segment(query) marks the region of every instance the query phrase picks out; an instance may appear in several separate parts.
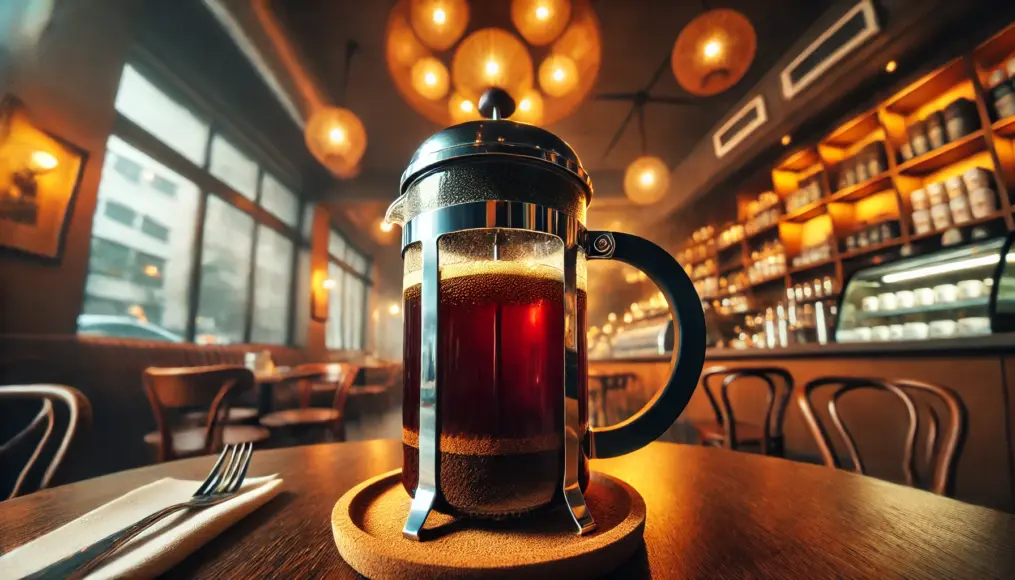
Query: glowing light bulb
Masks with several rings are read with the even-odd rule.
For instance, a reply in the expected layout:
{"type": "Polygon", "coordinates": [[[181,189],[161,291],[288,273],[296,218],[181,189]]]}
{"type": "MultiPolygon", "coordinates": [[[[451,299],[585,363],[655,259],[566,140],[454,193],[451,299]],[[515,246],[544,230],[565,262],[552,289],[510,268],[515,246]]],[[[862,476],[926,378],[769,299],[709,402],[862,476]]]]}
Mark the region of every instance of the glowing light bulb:
{"type": "Polygon", "coordinates": [[[382,232],[390,232],[393,228],[393,224],[385,220],[382,220],[379,227],[382,232]]]}
{"type": "Polygon", "coordinates": [[[39,150],[32,153],[30,157],[30,168],[36,172],[53,170],[58,164],[58,160],[54,155],[46,151],[39,150]]]}
{"type": "Polygon", "coordinates": [[[444,10],[440,8],[436,8],[433,13],[433,19],[434,23],[441,25],[446,22],[447,16],[444,10]]]}
{"type": "Polygon", "coordinates": [[[145,266],[143,270],[146,276],[153,277],[159,277],[159,270],[157,266],[150,264],[145,266]]]}
{"type": "Polygon", "coordinates": [[[566,76],[565,71],[561,68],[556,68],[553,73],[553,78],[556,82],[560,82],[564,80],[566,76]]]}
{"type": "Polygon", "coordinates": [[[485,67],[485,71],[488,76],[493,76],[497,75],[500,69],[499,64],[495,61],[491,60],[486,63],[485,67]]]}
{"type": "Polygon", "coordinates": [[[331,129],[328,135],[330,141],[334,144],[339,144],[345,142],[345,133],[340,127],[336,127],[331,129]]]}
{"type": "Polygon", "coordinates": [[[431,86],[435,85],[437,81],[437,78],[435,74],[431,72],[427,72],[424,77],[424,81],[426,85],[431,86]]]}
{"type": "Polygon", "coordinates": [[[336,287],[336,283],[335,280],[329,278],[322,281],[321,286],[325,289],[332,289],[336,287]]]}
{"type": "Polygon", "coordinates": [[[547,19],[550,15],[549,9],[545,6],[540,6],[536,8],[535,14],[537,19],[542,21],[547,19]]]}
{"type": "Polygon", "coordinates": [[[703,51],[706,58],[714,58],[720,55],[722,51],[722,44],[717,40],[711,40],[704,45],[703,51]]]}
{"type": "Polygon", "coordinates": [[[473,109],[473,104],[468,100],[463,100],[460,106],[461,110],[466,113],[471,113],[473,109]]]}
{"type": "Polygon", "coordinates": [[[531,110],[532,106],[531,100],[526,98],[520,102],[518,107],[520,111],[524,112],[528,112],[531,110]]]}
{"type": "Polygon", "coordinates": [[[887,63],[885,67],[885,71],[888,73],[893,73],[897,68],[897,62],[893,60],[887,63]]]}
{"type": "Polygon", "coordinates": [[[400,307],[397,303],[392,303],[389,307],[389,313],[392,315],[398,315],[400,312],[400,307]]]}
{"type": "Polygon", "coordinates": [[[788,135],[784,135],[781,139],[781,144],[784,146],[788,146],[791,144],[792,140],[791,136],[787,134],[788,135]]]}
{"type": "Polygon", "coordinates": [[[640,181],[642,185],[647,186],[651,186],[655,181],[655,174],[651,171],[644,171],[640,176],[640,181]]]}

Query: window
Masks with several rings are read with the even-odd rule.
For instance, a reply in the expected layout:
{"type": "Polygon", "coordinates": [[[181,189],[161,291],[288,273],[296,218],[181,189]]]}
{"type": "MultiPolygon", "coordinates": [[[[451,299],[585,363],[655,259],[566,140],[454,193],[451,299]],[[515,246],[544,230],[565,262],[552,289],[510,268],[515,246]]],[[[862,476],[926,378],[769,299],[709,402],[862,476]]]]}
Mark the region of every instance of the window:
{"type": "Polygon", "coordinates": [[[132,273],[131,279],[138,284],[145,286],[156,288],[161,288],[163,284],[163,275],[167,261],[157,256],[143,253],[138,251],[134,253],[131,265],[132,273]]]}
{"type": "Polygon", "coordinates": [[[345,273],[341,266],[334,262],[330,262],[328,269],[328,278],[334,282],[329,294],[328,311],[328,318],[326,328],[326,348],[331,349],[345,349],[343,316],[345,309],[342,300],[344,285],[344,277],[345,273]]]}
{"type": "MultiPolygon", "coordinates": [[[[125,66],[114,106],[122,120],[127,119],[141,129],[109,137],[98,196],[83,307],[78,320],[79,332],[123,337],[200,343],[290,343],[309,331],[311,268],[309,247],[314,211],[313,204],[302,204],[295,182],[273,170],[269,172],[245,136],[224,131],[215,118],[178,97],[179,93],[168,93],[132,65],[125,66]],[[235,203],[236,192],[256,203],[235,203]],[[168,147],[152,147],[153,138],[168,147]]],[[[335,272],[334,322],[328,322],[328,342],[362,349],[365,312],[351,313],[354,304],[364,308],[369,281],[364,273],[368,261],[336,233],[330,270],[335,272]]]]}
{"type": "Polygon", "coordinates": [[[154,175],[152,179],[152,188],[156,191],[171,197],[175,197],[177,188],[175,183],[158,175],[154,175]]]}
{"type": "Polygon", "coordinates": [[[137,183],[140,181],[142,169],[141,165],[125,157],[118,156],[114,156],[115,160],[113,168],[128,180],[137,183]]]}
{"type": "Polygon", "coordinates": [[[255,199],[257,191],[258,167],[255,161],[246,155],[224,138],[216,135],[212,143],[210,173],[242,195],[250,199],[255,199]]]}
{"type": "Polygon", "coordinates": [[[141,231],[154,238],[163,241],[168,241],[169,237],[169,228],[161,224],[148,216],[144,216],[142,220],[141,231]]]}
{"type": "Polygon", "coordinates": [[[211,196],[208,200],[207,211],[204,226],[204,246],[202,250],[201,275],[198,310],[195,320],[196,333],[202,336],[205,343],[245,343],[246,334],[247,302],[254,224],[252,217],[217,197],[211,196]]]}
{"type": "MultiPolygon", "coordinates": [[[[265,173],[262,180],[260,202],[263,207],[281,220],[287,225],[294,228],[298,225],[299,213],[299,202],[296,196],[270,174],[265,173]]],[[[309,203],[307,207],[313,207],[309,203]]]]}
{"type": "Polygon", "coordinates": [[[115,101],[115,107],[118,112],[196,164],[204,164],[210,127],[208,123],[164,93],[130,65],[126,65],[123,72],[115,101]]]}
{"type": "Polygon", "coordinates": [[[361,350],[366,346],[364,333],[368,300],[369,279],[367,275],[369,268],[369,260],[355,249],[336,231],[331,231],[329,237],[329,278],[335,282],[329,297],[329,317],[325,333],[327,349],[361,350]]]}
{"type": "Polygon", "coordinates": [[[262,224],[258,229],[255,262],[253,327],[251,337],[252,342],[259,343],[285,344],[288,333],[288,308],[290,299],[291,277],[294,245],[292,241],[262,224]]]}
{"type": "Polygon", "coordinates": [[[90,270],[99,273],[114,277],[124,276],[130,269],[131,257],[131,249],[124,245],[98,237],[93,237],[91,247],[90,270]]]}
{"type": "Polygon", "coordinates": [[[99,186],[98,199],[103,209],[94,215],[83,315],[117,315],[129,320],[143,313],[150,325],[183,337],[187,331],[196,216],[200,194],[197,186],[114,135],[108,142],[104,169],[99,186]],[[136,178],[144,172],[157,173],[173,183],[179,192],[176,198],[147,194],[145,180],[136,178]],[[147,216],[158,216],[158,222],[151,221],[147,216]],[[137,216],[145,216],[138,227],[137,216]]]}
{"type": "Polygon", "coordinates": [[[334,231],[330,231],[328,250],[332,259],[336,260],[345,261],[345,256],[346,244],[345,240],[341,235],[334,231]]]}
{"type": "Polygon", "coordinates": [[[133,227],[137,216],[136,212],[125,204],[110,200],[105,204],[105,215],[114,221],[128,226],[133,227]]]}

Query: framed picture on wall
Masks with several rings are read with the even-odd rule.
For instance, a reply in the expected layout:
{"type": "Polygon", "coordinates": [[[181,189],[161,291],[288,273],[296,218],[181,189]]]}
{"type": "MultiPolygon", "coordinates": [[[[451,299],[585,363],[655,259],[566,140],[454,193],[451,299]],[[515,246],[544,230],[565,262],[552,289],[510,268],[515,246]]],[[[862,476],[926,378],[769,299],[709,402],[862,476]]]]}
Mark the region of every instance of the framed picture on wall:
{"type": "Polygon", "coordinates": [[[8,95],[0,99],[0,248],[7,248],[48,259],[59,260],[74,198],[79,187],[87,155],[85,151],[57,137],[42,131],[33,124],[21,102],[15,97],[8,95]]]}

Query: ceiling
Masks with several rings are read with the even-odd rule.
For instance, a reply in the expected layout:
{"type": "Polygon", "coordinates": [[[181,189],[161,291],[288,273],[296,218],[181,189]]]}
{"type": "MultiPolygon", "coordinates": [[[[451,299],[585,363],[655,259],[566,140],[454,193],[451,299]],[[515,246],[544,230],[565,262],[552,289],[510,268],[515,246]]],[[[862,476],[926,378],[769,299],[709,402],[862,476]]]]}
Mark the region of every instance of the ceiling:
{"type": "MultiPolygon", "coordinates": [[[[274,0],[274,8],[320,83],[334,99],[341,94],[347,40],[354,39],[360,44],[359,54],[354,58],[344,105],[360,116],[368,133],[368,145],[359,177],[339,183],[324,198],[330,209],[345,212],[349,220],[374,233],[380,243],[394,243],[398,235],[384,234],[376,227],[388,203],[395,197],[400,174],[419,143],[441,128],[419,115],[402,100],[389,77],[384,58],[384,33],[387,16],[394,1],[310,0],[274,0]]],[[[731,8],[742,12],[755,26],[758,45],[755,61],[743,80],[724,94],[698,100],[691,107],[649,103],[645,109],[648,152],[662,157],[672,168],[768,70],[779,57],[832,2],[825,0],[729,0],[704,3],[710,8],[731,8]]],[[[643,89],[670,54],[679,31],[702,10],[702,2],[665,0],[593,0],[600,23],[603,42],[603,61],[593,93],[631,92],[643,89]]],[[[596,199],[590,213],[590,226],[623,229],[626,202],[621,189],[622,169],[642,152],[635,122],[630,124],[617,146],[604,158],[610,140],[631,109],[627,102],[587,100],[572,116],[547,127],[577,149],[596,186],[596,199]]],[[[652,95],[688,97],[667,67],[651,91],[652,95]]]]}

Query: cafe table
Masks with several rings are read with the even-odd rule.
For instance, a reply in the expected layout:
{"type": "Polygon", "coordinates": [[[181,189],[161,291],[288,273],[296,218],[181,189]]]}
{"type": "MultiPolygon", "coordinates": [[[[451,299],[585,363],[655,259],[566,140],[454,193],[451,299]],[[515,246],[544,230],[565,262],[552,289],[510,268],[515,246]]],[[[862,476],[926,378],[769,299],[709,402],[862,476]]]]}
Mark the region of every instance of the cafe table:
{"type": "Polygon", "coordinates": [[[310,371],[287,367],[275,367],[270,370],[255,372],[255,381],[258,391],[258,415],[263,416],[274,411],[274,386],[286,381],[313,378],[321,375],[320,371],[310,371]]]}
{"type": "MultiPolygon", "coordinates": [[[[706,447],[655,443],[621,458],[592,461],[592,467],[623,479],[639,491],[647,504],[645,545],[610,578],[915,578],[1015,578],[1015,516],[860,475],[809,464],[706,447]]],[[[251,475],[278,473],[284,478],[284,492],[195,552],[166,575],[171,578],[356,578],[356,573],[340,559],[331,533],[330,514],[337,499],[357,483],[401,465],[401,444],[393,439],[326,444],[256,452],[251,467],[251,475]]],[[[201,480],[213,464],[213,456],[177,461],[103,476],[0,503],[0,553],[5,552],[139,486],[166,476],[201,480]]]]}

